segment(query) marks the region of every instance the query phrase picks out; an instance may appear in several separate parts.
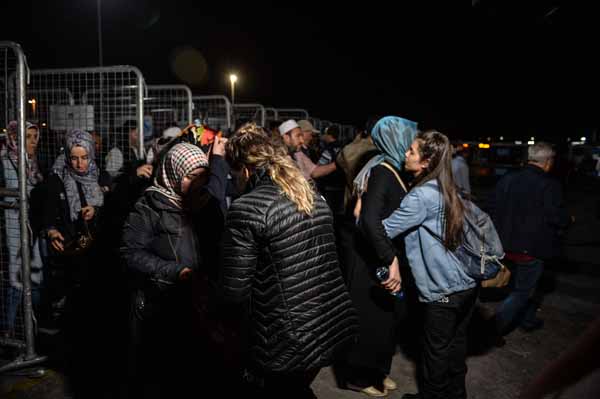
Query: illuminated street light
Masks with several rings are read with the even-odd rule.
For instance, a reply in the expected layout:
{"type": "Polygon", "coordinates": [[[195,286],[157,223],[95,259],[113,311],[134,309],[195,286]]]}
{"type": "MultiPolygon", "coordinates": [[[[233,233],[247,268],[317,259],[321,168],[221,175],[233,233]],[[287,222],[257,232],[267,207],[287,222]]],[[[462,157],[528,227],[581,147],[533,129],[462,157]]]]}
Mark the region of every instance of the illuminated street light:
{"type": "Polygon", "coordinates": [[[29,102],[27,103],[31,104],[32,108],[32,113],[35,114],[36,110],[36,103],[37,103],[35,99],[34,98],[27,101],[29,102]]]}
{"type": "Polygon", "coordinates": [[[230,74],[229,79],[230,79],[231,87],[231,101],[233,105],[235,102],[235,83],[236,83],[238,79],[236,75],[234,74],[230,74]]]}

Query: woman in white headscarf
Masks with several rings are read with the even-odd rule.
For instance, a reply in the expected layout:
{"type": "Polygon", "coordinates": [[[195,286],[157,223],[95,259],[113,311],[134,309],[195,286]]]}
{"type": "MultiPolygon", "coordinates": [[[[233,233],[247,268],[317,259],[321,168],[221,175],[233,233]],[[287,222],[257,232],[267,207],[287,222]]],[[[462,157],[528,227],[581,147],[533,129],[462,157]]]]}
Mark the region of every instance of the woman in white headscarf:
{"type": "MultiPolygon", "coordinates": [[[[9,336],[15,333],[14,329],[17,313],[22,296],[21,255],[21,239],[19,217],[19,208],[4,210],[5,222],[5,234],[9,257],[9,286],[6,292],[6,296],[2,299],[6,301],[6,310],[0,319],[0,330],[9,336]]],[[[17,121],[11,121],[7,127],[7,138],[6,147],[0,154],[3,170],[4,186],[9,189],[18,190],[18,168],[17,121]]],[[[30,198],[34,188],[39,187],[43,181],[43,176],[39,168],[37,160],[37,147],[39,139],[39,131],[38,126],[26,121],[26,171],[27,193],[30,198]]],[[[30,225],[32,230],[30,254],[31,273],[30,277],[32,284],[33,301],[36,306],[39,301],[40,287],[42,283],[42,263],[38,243],[38,234],[36,213],[37,207],[30,207],[30,225]]],[[[17,198],[4,198],[5,202],[16,202],[17,198]]]]}
{"type": "Polygon", "coordinates": [[[56,167],[48,182],[48,200],[46,204],[44,215],[45,226],[50,245],[57,255],[65,252],[65,245],[73,241],[84,228],[93,222],[104,202],[103,192],[98,183],[99,172],[95,160],[95,142],[89,133],[79,130],[73,130],[65,136],[65,163],[56,167]]]}

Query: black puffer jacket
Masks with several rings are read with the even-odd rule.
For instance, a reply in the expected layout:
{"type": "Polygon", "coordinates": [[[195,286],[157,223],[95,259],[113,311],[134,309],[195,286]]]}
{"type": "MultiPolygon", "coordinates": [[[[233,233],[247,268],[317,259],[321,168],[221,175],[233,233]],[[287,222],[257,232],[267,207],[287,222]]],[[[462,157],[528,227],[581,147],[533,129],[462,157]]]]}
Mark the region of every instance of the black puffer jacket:
{"type": "Polygon", "coordinates": [[[224,246],[224,294],[228,300],[240,302],[250,301],[250,349],[253,363],[265,371],[286,372],[315,369],[329,364],[335,351],[356,336],[357,326],[357,317],[339,269],[331,213],[324,200],[317,195],[312,218],[299,212],[294,204],[280,193],[279,188],[260,169],[250,183],[251,191],[234,201],[228,213],[224,246]]]}

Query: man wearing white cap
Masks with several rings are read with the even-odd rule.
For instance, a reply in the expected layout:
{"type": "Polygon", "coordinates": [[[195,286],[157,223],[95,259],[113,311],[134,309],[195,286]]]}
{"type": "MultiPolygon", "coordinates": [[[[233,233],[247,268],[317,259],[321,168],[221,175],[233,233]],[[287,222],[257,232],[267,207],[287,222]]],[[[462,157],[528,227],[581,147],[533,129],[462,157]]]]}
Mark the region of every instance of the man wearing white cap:
{"type": "Polygon", "coordinates": [[[285,144],[288,148],[290,154],[296,163],[306,179],[315,179],[329,174],[336,170],[335,162],[324,165],[316,165],[301,151],[301,147],[304,143],[303,133],[301,128],[295,120],[291,119],[282,123],[279,127],[279,132],[285,144]]]}

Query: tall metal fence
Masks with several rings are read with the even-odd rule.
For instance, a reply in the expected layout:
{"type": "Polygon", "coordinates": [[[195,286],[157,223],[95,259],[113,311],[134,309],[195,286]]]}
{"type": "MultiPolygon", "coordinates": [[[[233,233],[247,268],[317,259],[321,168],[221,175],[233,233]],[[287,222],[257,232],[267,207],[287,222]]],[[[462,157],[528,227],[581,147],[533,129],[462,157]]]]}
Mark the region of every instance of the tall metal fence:
{"type": "Polygon", "coordinates": [[[273,121],[279,121],[279,119],[278,114],[276,109],[271,107],[266,107],[265,110],[265,119],[267,123],[273,121]]]}
{"type": "Polygon", "coordinates": [[[234,112],[234,118],[237,129],[238,125],[244,122],[253,121],[259,125],[265,127],[266,121],[266,114],[264,106],[263,107],[261,104],[248,103],[244,104],[236,104],[233,106],[234,112]]]}
{"type": "Polygon", "coordinates": [[[279,119],[283,121],[291,119],[300,120],[309,118],[309,114],[307,110],[296,108],[288,108],[286,109],[277,109],[277,114],[279,119]]]}
{"type": "Polygon", "coordinates": [[[312,117],[309,117],[308,120],[310,121],[314,128],[320,131],[322,130],[322,124],[320,119],[312,117]]]}
{"type": "Polygon", "coordinates": [[[144,134],[146,139],[153,137],[159,137],[166,128],[174,126],[184,127],[192,123],[193,118],[192,114],[193,110],[192,94],[190,88],[184,85],[147,85],[146,95],[144,98],[144,103],[145,125],[150,128],[145,130],[144,134]]]}
{"type": "Polygon", "coordinates": [[[193,96],[193,119],[199,119],[210,127],[225,132],[229,132],[233,129],[232,112],[232,107],[228,98],[221,95],[210,95],[206,96],[193,96]]]}
{"type": "Polygon", "coordinates": [[[38,158],[46,170],[51,170],[62,151],[65,134],[73,129],[80,129],[93,133],[96,140],[96,162],[101,169],[105,169],[113,175],[119,173],[123,163],[143,155],[144,135],[144,108],[145,86],[143,76],[137,68],[130,66],[114,66],[108,67],[32,70],[30,74],[30,92],[27,110],[27,118],[40,126],[40,143],[38,153],[38,158]]]}
{"type": "Polygon", "coordinates": [[[38,251],[31,241],[28,218],[28,198],[31,186],[28,174],[28,158],[27,145],[36,140],[34,134],[26,140],[25,108],[26,104],[26,83],[28,71],[25,55],[18,44],[10,42],[0,42],[0,66],[2,98],[1,103],[0,126],[3,126],[2,143],[0,151],[1,166],[0,181],[0,206],[3,210],[0,217],[0,346],[14,348],[14,355],[4,364],[0,364],[0,373],[6,371],[37,364],[46,359],[36,355],[34,344],[34,324],[33,299],[39,291],[42,278],[41,262],[38,251]]]}

